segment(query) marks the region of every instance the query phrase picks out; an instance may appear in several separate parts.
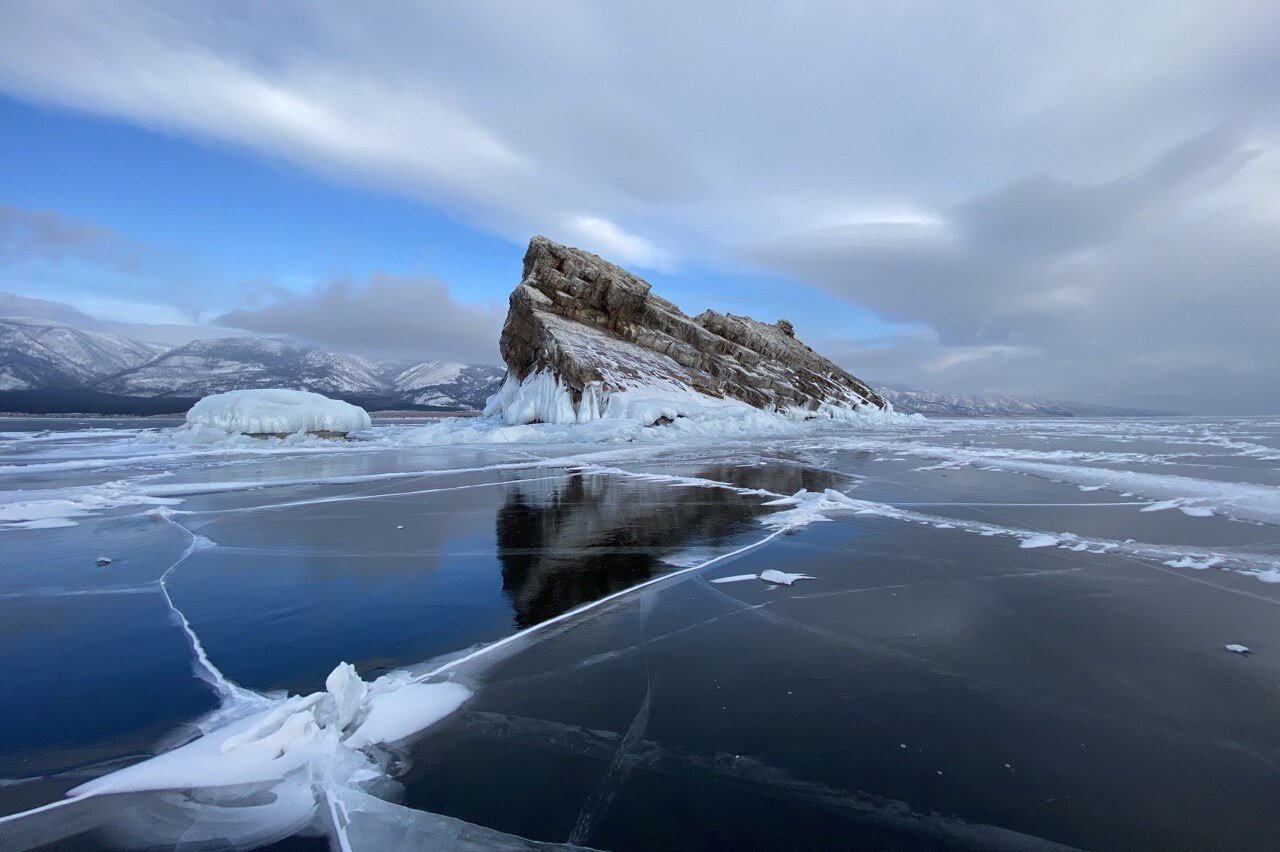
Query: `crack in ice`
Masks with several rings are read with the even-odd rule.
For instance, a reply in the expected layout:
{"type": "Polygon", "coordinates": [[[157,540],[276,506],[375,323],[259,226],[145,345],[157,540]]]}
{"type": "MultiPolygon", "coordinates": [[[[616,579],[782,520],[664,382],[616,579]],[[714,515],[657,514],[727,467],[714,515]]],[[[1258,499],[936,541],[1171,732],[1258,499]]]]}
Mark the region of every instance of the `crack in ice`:
{"type": "Polygon", "coordinates": [[[158,510],[155,514],[166,522],[174,526],[190,537],[190,541],[174,563],[167,568],[156,581],[171,613],[186,636],[193,652],[193,668],[197,676],[212,687],[223,703],[234,701],[258,703],[261,697],[231,682],[211,661],[202,643],[185,614],[174,602],[168,587],[168,580],[180,565],[196,552],[214,545],[210,540],[197,534],[171,517],[171,512],[158,510]]]}

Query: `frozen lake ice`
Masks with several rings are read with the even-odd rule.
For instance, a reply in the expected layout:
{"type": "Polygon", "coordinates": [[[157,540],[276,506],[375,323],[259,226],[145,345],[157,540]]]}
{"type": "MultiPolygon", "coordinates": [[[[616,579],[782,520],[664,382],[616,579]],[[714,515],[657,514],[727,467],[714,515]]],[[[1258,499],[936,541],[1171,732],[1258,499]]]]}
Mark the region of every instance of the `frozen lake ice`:
{"type": "Polygon", "coordinates": [[[1280,420],[1267,418],[932,420],[881,424],[781,424],[775,429],[564,427],[478,425],[464,421],[379,425],[347,443],[310,439],[201,441],[161,421],[0,420],[0,848],[551,848],[646,849],[907,848],[1280,849],[1280,725],[1280,420]]]}

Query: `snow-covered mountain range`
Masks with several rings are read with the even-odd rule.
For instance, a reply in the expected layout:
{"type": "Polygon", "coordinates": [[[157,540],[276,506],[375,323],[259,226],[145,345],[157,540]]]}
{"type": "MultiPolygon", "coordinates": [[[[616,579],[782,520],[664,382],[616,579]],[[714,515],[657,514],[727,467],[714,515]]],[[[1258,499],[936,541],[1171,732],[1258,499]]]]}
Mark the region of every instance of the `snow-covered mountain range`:
{"type": "Polygon", "coordinates": [[[502,367],[429,361],[417,363],[380,361],[303,346],[296,343],[269,338],[239,337],[199,340],[171,348],[97,332],[85,331],[44,319],[0,318],[0,410],[158,413],[183,410],[200,397],[227,390],[274,387],[310,390],[373,408],[414,408],[444,412],[480,409],[504,378],[502,367]]]}
{"type": "MultiPolygon", "coordinates": [[[[172,348],[115,335],[80,329],[44,318],[0,317],[0,411],[52,412],[151,413],[181,412],[202,396],[228,390],[274,387],[310,390],[375,409],[416,409],[432,411],[480,410],[501,384],[505,373],[503,367],[435,361],[411,362],[376,361],[355,355],[335,353],[273,338],[237,337],[198,340],[172,348]]],[[[901,412],[940,416],[1068,416],[1160,414],[1156,412],[1002,396],[949,394],[881,386],[877,390],[901,412]]]]}
{"type": "Polygon", "coordinates": [[[102,333],[82,330],[48,320],[35,318],[0,319],[0,391],[17,391],[80,386],[114,373],[125,371],[143,364],[160,354],[165,348],[102,333]]]}
{"type": "Polygon", "coordinates": [[[1051,401],[995,395],[954,394],[881,386],[877,390],[900,412],[939,416],[1142,416],[1168,414],[1168,412],[1105,406],[1088,403],[1051,401]]]}

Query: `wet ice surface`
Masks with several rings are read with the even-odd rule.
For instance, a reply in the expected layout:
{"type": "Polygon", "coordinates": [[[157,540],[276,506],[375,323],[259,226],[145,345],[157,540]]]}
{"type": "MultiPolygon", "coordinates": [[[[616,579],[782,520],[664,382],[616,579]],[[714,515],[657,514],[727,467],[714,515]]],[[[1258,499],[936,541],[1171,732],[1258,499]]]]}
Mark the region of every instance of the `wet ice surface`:
{"type": "Polygon", "coordinates": [[[154,423],[0,422],[0,713],[0,847],[61,849],[250,846],[372,848],[922,848],[1267,849],[1280,847],[1280,734],[1275,723],[1280,679],[1280,423],[1273,419],[937,420],[888,427],[820,425],[749,437],[665,440],[659,429],[571,445],[535,431],[512,443],[431,445],[407,427],[379,428],[356,442],[284,441],[187,445],[154,423]]]}

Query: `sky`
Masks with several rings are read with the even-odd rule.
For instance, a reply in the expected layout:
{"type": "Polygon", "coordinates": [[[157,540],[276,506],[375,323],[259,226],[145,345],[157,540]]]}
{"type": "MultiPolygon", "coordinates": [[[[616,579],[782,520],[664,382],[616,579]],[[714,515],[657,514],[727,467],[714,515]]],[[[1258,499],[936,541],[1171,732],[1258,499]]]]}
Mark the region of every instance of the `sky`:
{"type": "Polygon", "coordinates": [[[539,233],[598,253],[638,273],[689,313],[712,309],[793,322],[800,337],[859,376],[878,382],[956,393],[995,393],[1193,412],[1280,413],[1280,13],[1275,2],[863,3],[488,3],[71,3],[0,3],[0,313],[30,313],[163,342],[226,334],[278,334],[373,357],[498,362],[497,335],[529,236],[539,233]]]}

